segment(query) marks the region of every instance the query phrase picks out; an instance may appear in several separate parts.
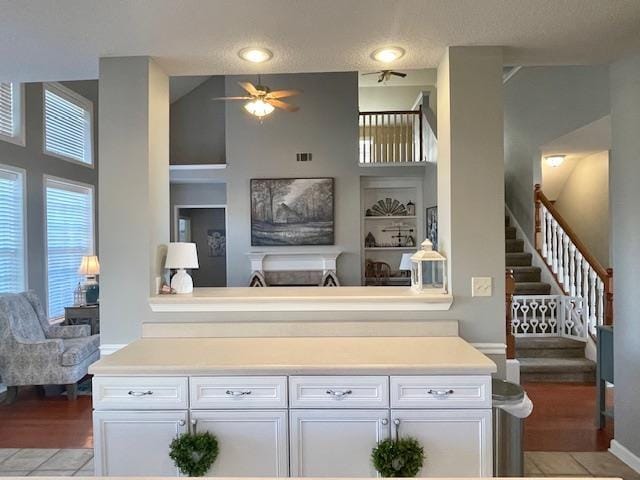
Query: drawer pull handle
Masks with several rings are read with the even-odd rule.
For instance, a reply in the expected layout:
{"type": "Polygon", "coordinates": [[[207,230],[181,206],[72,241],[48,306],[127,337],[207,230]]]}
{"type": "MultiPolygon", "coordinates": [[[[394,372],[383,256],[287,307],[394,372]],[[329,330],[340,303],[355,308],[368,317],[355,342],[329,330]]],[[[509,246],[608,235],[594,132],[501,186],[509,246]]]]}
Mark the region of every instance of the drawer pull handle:
{"type": "Polygon", "coordinates": [[[448,390],[434,390],[430,389],[426,392],[429,394],[439,398],[446,398],[450,395],[454,393],[454,390],[450,389],[448,390]]]}
{"type": "Polygon", "coordinates": [[[130,396],[137,397],[141,397],[154,394],[153,393],[153,392],[149,390],[150,391],[139,392],[141,391],[129,391],[128,394],[130,396]]]}
{"type": "Polygon", "coordinates": [[[336,399],[340,399],[345,397],[345,396],[353,394],[352,390],[334,390],[330,389],[326,391],[326,393],[336,399]]]}
{"type": "Polygon", "coordinates": [[[248,395],[251,395],[252,391],[250,390],[244,390],[246,391],[238,390],[227,390],[225,395],[229,395],[235,397],[240,397],[248,395]]]}

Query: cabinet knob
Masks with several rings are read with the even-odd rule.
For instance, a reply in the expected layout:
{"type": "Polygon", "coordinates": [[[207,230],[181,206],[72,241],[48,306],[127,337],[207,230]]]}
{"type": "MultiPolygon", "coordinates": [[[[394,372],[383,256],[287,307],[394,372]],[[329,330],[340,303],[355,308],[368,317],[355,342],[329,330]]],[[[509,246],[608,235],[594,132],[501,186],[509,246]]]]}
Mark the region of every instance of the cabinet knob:
{"type": "Polygon", "coordinates": [[[179,426],[185,426],[186,424],[185,420],[180,420],[178,423],[179,426]]]}
{"type": "Polygon", "coordinates": [[[381,424],[386,426],[387,424],[388,426],[389,420],[385,418],[384,418],[382,419],[381,420],[381,424]]]}

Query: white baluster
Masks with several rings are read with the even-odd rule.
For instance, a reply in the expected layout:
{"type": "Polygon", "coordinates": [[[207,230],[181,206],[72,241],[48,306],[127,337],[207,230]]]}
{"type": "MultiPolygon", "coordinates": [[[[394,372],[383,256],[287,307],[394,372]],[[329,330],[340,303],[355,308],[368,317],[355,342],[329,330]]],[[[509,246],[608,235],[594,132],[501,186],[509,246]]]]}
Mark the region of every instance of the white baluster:
{"type": "Polygon", "coordinates": [[[597,313],[597,325],[599,326],[604,324],[604,284],[602,280],[598,277],[597,282],[597,302],[598,306],[597,313]]]}
{"type": "Polygon", "coordinates": [[[552,265],[551,263],[553,273],[556,274],[558,273],[558,225],[554,218],[552,222],[553,235],[552,238],[552,265]]]}
{"type": "Polygon", "coordinates": [[[547,215],[547,210],[543,205],[541,208],[541,252],[542,257],[545,258],[547,257],[547,242],[546,235],[547,227],[546,229],[547,215]]]}
{"type": "Polygon", "coordinates": [[[583,282],[583,287],[582,296],[584,299],[584,306],[586,318],[589,319],[590,312],[589,305],[589,265],[584,256],[582,260],[583,282]]]}
{"type": "Polygon", "coordinates": [[[596,307],[596,282],[597,276],[595,270],[589,268],[590,285],[589,296],[589,311],[590,313],[589,320],[590,327],[593,331],[595,328],[597,319],[596,314],[597,314],[596,307]]]}
{"type": "Polygon", "coordinates": [[[576,268],[576,272],[575,270],[576,275],[575,282],[576,288],[575,297],[582,297],[582,255],[576,248],[576,256],[575,260],[576,268]]]}
{"type": "Polygon", "coordinates": [[[564,247],[563,249],[564,239],[564,232],[561,227],[558,226],[557,230],[558,234],[557,235],[557,243],[558,241],[557,250],[557,270],[556,272],[558,281],[562,286],[564,283],[564,270],[563,261],[564,257],[563,255],[564,247]]]}
{"type": "Polygon", "coordinates": [[[575,263],[576,247],[572,242],[569,246],[569,257],[570,261],[569,268],[569,293],[572,297],[576,295],[576,274],[575,263]]]}
{"type": "Polygon", "coordinates": [[[547,257],[546,262],[548,266],[552,267],[552,259],[553,255],[552,248],[552,241],[553,235],[552,228],[552,224],[553,218],[547,210],[547,217],[546,215],[547,225],[546,224],[547,232],[547,257]]]}
{"type": "Polygon", "coordinates": [[[567,234],[563,231],[563,269],[564,277],[561,277],[565,292],[569,290],[570,281],[569,274],[569,253],[568,255],[569,238],[567,234]]]}

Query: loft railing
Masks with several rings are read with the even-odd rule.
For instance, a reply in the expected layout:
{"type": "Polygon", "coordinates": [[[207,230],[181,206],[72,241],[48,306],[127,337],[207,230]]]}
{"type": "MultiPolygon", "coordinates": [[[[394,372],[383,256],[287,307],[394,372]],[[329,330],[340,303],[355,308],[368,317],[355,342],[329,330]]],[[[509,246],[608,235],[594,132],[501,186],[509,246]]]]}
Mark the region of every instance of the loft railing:
{"type": "Polygon", "coordinates": [[[590,334],[595,335],[597,325],[611,325],[613,321],[613,270],[602,266],[566,222],[542,191],[540,185],[536,185],[534,194],[535,204],[535,216],[536,248],[566,295],[585,299],[582,306],[590,334]]]}
{"type": "Polygon", "coordinates": [[[364,165],[378,165],[413,164],[425,161],[423,144],[424,140],[422,109],[405,111],[383,111],[359,112],[359,164],[364,165]]]}
{"type": "Polygon", "coordinates": [[[588,320],[584,306],[586,301],[581,297],[573,297],[566,295],[514,295],[511,304],[511,334],[515,337],[543,337],[548,336],[555,337],[560,336],[586,342],[588,334],[588,320]]]}

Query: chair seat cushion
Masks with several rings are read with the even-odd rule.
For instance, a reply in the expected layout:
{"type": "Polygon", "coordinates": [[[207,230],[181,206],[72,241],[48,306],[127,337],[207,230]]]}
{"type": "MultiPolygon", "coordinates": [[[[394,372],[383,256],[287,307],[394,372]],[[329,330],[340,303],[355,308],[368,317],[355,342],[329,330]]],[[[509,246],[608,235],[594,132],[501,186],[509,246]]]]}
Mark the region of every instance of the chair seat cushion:
{"type": "Polygon", "coordinates": [[[100,335],[91,335],[93,336],[86,337],[66,339],[63,340],[64,346],[61,362],[62,366],[71,366],[80,364],[84,360],[99,349],[100,335]]]}

